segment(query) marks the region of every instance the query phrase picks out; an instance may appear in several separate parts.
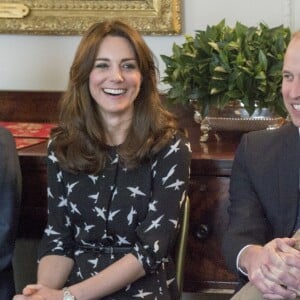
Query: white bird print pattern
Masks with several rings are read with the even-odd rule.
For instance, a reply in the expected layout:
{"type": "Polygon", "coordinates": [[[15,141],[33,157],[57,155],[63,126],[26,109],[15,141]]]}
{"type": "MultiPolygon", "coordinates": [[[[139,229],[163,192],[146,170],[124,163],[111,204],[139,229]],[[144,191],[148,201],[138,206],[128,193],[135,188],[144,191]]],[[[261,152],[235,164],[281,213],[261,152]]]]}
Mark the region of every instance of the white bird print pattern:
{"type": "Polygon", "coordinates": [[[165,158],[169,156],[170,155],[175,152],[175,153],[181,149],[178,147],[181,140],[177,140],[174,144],[170,145],[170,149],[166,155],[163,157],[165,158]]]}
{"type": "Polygon", "coordinates": [[[117,236],[118,240],[117,244],[120,245],[130,245],[130,242],[125,238],[127,237],[122,237],[118,235],[117,236]]]}
{"type": "Polygon", "coordinates": [[[149,211],[155,211],[153,212],[157,211],[156,204],[159,202],[155,200],[154,200],[150,203],[149,204],[149,211]]]}
{"type": "Polygon", "coordinates": [[[134,215],[138,213],[137,212],[133,207],[134,206],[132,206],[130,211],[128,215],[127,214],[128,226],[132,224],[133,218],[134,215]]]}
{"type": "Polygon", "coordinates": [[[67,198],[65,198],[62,196],[59,197],[60,201],[58,205],[58,207],[67,207],[67,202],[68,204],[67,200],[68,202],[67,198]]]}
{"type": "Polygon", "coordinates": [[[99,273],[105,265],[113,263],[127,253],[115,253],[101,252],[101,247],[126,248],[135,256],[142,266],[152,274],[149,282],[143,278],[131,283],[113,295],[104,297],[108,300],[119,299],[136,299],[154,300],[179,299],[174,271],[173,260],[169,258],[168,240],[175,240],[179,224],[179,211],[185,197],[189,181],[190,155],[190,146],[186,138],[175,135],[173,139],[160,150],[137,168],[132,169],[122,165],[117,154],[117,147],[110,147],[108,155],[108,162],[103,170],[96,174],[86,174],[82,171],[77,174],[70,173],[60,168],[55,152],[50,144],[48,154],[48,185],[47,189],[48,203],[48,222],[45,228],[40,250],[41,256],[49,254],[72,257],[74,261],[74,268],[68,284],[75,284],[71,280],[82,281],[99,273]]]}
{"type": "Polygon", "coordinates": [[[144,292],[144,290],[139,290],[139,293],[135,295],[133,295],[133,297],[138,298],[144,299],[146,296],[151,295],[152,295],[152,292],[144,292]]]}
{"type": "Polygon", "coordinates": [[[113,218],[121,211],[119,210],[115,210],[117,211],[109,212],[109,216],[108,219],[109,221],[113,221],[113,218]]]}
{"type": "Polygon", "coordinates": [[[51,163],[54,163],[58,162],[58,160],[55,155],[53,151],[51,151],[49,155],[48,154],[48,158],[53,162],[51,163]]]}
{"type": "Polygon", "coordinates": [[[47,191],[47,197],[50,198],[54,198],[53,194],[52,194],[50,189],[48,186],[47,191]]]}
{"type": "Polygon", "coordinates": [[[135,198],[137,194],[138,195],[145,196],[146,194],[142,192],[138,186],[136,187],[127,187],[128,190],[132,192],[130,195],[131,197],[135,198]]]}
{"type": "Polygon", "coordinates": [[[79,182],[77,180],[77,182],[70,184],[68,183],[66,186],[68,190],[67,194],[70,195],[68,194],[72,193],[73,189],[79,182]]]}
{"type": "Polygon", "coordinates": [[[98,178],[98,176],[90,175],[87,176],[91,179],[94,184],[95,184],[98,178]]]}
{"type": "Polygon", "coordinates": [[[153,248],[155,253],[157,253],[159,250],[159,240],[156,240],[154,243],[154,247],[153,248]]]}
{"type": "Polygon", "coordinates": [[[70,217],[69,216],[65,216],[66,222],[65,223],[65,227],[70,227],[71,225],[70,217]]]}
{"type": "Polygon", "coordinates": [[[112,202],[113,201],[118,192],[117,190],[117,186],[114,190],[113,188],[112,198],[112,202]]]}
{"type": "Polygon", "coordinates": [[[172,220],[170,219],[169,221],[174,224],[174,228],[177,228],[178,224],[178,220],[172,220]]]}
{"type": "Polygon", "coordinates": [[[54,248],[56,250],[63,250],[63,244],[61,240],[59,239],[54,239],[53,242],[57,244],[56,245],[54,248]]]}
{"type": "Polygon", "coordinates": [[[53,230],[53,226],[50,226],[50,225],[45,229],[45,233],[47,236],[54,235],[59,235],[59,232],[57,232],[53,230]]]}
{"type": "Polygon", "coordinates": [[[99,197],[99,192],[93,195],[89,195],[88,198],[93,199],[95,204],[96,202],[97,204],[97,201],[99,197]]]}
{"type": "Polygon", "coordinates": [[[94,207],[93,211],[96,212],[97,217],[100,217],[104,220],[106,220],[106,216],[105,215],[106,209],[103,207],[102,209],[97,207],[94,207]]]}
{"type": "Polygon", "coordinates": [[[77,204],[75,203],[70,202],[71,209],[71,213],[75,214],[76,213],[80,215],[81,214],[77,207],[77,204]]]}
{"type": "Polygon", "coordinates": [[[173,183],[165,187],[168,188],[174,188],[174,190],[179,190],[179,187],[183,185],[185,182],[183,181],[179,181],[181,180],[175,179],[177,180],[173,183]]]}
{"type": "Polygon", "coordinates": [[[61,182],[62,178],[62,172],[58,172],[60,173],[57,173],[57,181],[60,182],[61,182]]]}
{"type": "Polygon", "coordinates": [[[162,178],[162,180],[163,186],[169,178],[174,174],[176,166],[178,165],[176,163],[175,165],[171,167],[171,168],[166,176],[162,178]]]}
{"type": "Polygon", "coordinates": [[[98,262],[98,258],[97,258],[93,260],[88,260],[89,263],[92,264],[94,270],[97,266],[98,262]]]}
{"type": "Polygon", "coordinates": [[[86,223],[84,223],[84,230],[89,233],[91,229],[95,227],[95,225],[89,225],[86,223]]]}
{"type": "Polygon", "coordinates": [[[153,229],[153,228],[156,229],[161,226],[161,223],[160,222],[163,217],[163,215],[161,215],[161,216],[157,218],[158,219],[152,221],[150,226],[144,231],[147,232],[153,229]]]}

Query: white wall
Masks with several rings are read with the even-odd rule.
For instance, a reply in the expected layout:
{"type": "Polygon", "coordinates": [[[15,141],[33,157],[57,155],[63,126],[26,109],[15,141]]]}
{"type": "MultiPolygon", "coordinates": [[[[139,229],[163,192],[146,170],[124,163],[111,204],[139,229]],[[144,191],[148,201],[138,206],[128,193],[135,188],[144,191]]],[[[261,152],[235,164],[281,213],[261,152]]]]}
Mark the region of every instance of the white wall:
{"type": "MultiPolygon", "coordinates": [[[[65,89],[67,84],[69,68],[71,63],[80,38],[79,36],[46,36],[10,35],[2,34],[0,37],[0,90],[25,90],[48,91],[61,91],[65,89]]],[[[250,25],[256,25],[260,22],[264,22],[270,26],[282,25],[291,26],[292,30],[300,28],[300,19],[297,24],[295,16],[300,13],[300,0],[195,0],[182,0],[182,6],[183,34],[178,36],[145,36],[146,41],[158,59],[160,72],[163,77],[164,65],[160,58],[161,54],[171,55],[172,43],[183,43],[185,33],[193,35],[195,30],[199,29],[203,29],[208,25],[212,25],[217,23],[225,17],[227,24],[232,25],[237,21],[250,25]]],[[[160,88],[166,87],[160,84],[160,88]]]]}

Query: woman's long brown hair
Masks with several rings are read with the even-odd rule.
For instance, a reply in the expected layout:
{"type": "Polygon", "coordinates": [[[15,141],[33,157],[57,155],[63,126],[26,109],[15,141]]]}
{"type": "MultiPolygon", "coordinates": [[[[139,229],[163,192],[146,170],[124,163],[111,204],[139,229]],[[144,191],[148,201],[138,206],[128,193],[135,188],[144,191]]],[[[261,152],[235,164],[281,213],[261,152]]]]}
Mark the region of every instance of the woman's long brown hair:
{"type": "Polygon", "coordinates": [[[141,36],[135,29],[120,21],[114,20],[92,25],[83,36],[76,53],[70,72],[69,84],[60,104],[59,126],[51,133],[52,142],[51,144],[62,168],[73,173],[83,172],[96,174],[104,168],[107,157],[108,145],[107,147],[101,116],[98,112],[97,105],[89,91],[89,75],[92,69],[100,44],[107,35],[124,37],[129,41],[135,52],[139,68],[143,79],[139,93],[134,103],[134,116],[125,142],[117,148],[120,159],[127,168],[134,168],[157,152],[166,144],[177,129],[177,123],[175,117],[163,107],[157,87],[157,72],[153,55],[141,36]]]}

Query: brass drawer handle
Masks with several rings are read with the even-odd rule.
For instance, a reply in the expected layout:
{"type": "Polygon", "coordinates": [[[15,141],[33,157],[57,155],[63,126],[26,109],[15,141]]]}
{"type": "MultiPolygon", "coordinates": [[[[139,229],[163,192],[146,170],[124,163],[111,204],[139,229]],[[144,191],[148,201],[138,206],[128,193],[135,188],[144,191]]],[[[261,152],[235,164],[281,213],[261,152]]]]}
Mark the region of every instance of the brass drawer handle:
{"type": "Polygon", "coordinates": [[[200,241],[205,241],[209,237],[211,233],[211,229],[209,225],[207,224],[201,224],[197,226],[196,226],[193,232],[194,236],[200,241]]]}
{"type": "Polygon", "coordinates": [[[199,191],[202,192],[206,192],[207,190],[207,185],[202,183],[202,184],[199,185],[199,191]]]}

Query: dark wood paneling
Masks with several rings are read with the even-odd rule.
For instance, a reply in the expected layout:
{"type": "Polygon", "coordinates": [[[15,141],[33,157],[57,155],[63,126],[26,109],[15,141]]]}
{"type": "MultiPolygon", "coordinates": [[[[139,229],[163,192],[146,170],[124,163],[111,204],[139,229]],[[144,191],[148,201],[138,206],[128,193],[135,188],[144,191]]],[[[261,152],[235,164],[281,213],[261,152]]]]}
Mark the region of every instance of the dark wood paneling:
{"type": "Polygon", "coordinates": [[[60,92],[41,92],[7,91],[0,91],[0,121],[37,122],[56,122],[58,118],[58,109],[57,107],[58,101],[62,93],[60,92]]]}

